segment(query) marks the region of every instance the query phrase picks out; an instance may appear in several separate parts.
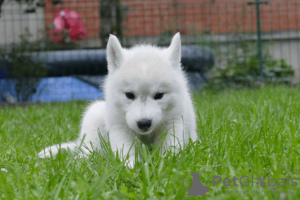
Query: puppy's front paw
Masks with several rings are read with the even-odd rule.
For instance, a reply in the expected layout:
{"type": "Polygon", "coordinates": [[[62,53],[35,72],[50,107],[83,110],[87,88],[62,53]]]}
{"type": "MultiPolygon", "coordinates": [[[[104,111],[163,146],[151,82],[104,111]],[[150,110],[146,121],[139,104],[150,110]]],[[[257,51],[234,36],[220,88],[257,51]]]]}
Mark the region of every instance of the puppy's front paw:
{"type": "Polygon", "coordinates": [[[58,150],[56,149],[50,148],[52,147],[48,147],[38,153],[38,157],[41,158],[50,158],[52,154],[53,157],[55,157],[58,152],[58,150]]]}

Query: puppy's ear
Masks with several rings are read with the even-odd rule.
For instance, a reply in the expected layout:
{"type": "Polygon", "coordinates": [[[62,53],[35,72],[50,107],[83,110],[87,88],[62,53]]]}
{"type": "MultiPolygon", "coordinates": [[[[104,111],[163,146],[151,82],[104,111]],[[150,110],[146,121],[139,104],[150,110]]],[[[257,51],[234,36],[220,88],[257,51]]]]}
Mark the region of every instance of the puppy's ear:
{"type": "Polygon", "coordinates": [[[169,53],[169,58],[173,67],[175,67],[180,66],[181,58],[181,45],[180,32],[176,33],[172,40],[170,45],[168,49],[169,53]]]}
{"type": "Polygon", "coordinates": [[[110,35],[107,46],[107,56],[108,68],[109,74],[120,67],[123,60],[123,50],[121,45],[116,36],[112,35],[110,35]]]}

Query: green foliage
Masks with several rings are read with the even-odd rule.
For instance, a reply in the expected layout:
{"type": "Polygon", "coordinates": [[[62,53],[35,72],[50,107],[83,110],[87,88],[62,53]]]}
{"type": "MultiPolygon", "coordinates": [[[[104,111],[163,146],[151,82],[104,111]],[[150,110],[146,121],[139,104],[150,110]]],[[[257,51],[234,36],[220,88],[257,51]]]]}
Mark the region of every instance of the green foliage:
{"type": "MultiPolygon", "coordinates": [[[[258,81],[260,76],[259,69],[259,61],[257,53],[257,42],[248,41],[246,37],[243,35],[237,37],[235,44],[228,45],[227,52],[223,52],[219,51],[217,55],[220,60],[218,64],[212,69],[213,77],[210,81],[209,86],[215,88],[221,89],[227,87],[235,87],[239,88],[247,86],[247,87],[256,85],[257,79],[258,81]]],[[[284,59],[274,59],[267,49],[270,44],[264,44],[263,53],[263,72],[264,82],[273,82],[277,83],[280,82],[289,83],[293,76],[293,71],[291,66],[287,64],[284,59]]]]}
{"type": "Polygon", "coordinates": [[[108,40],[110,34],[116,35],[122,44],[124,35],[122,32],[128,28],[122,23],[126,20],[126,17],[129,11],[129,9],[126,5],[125,1],[117,0],[101,0],[100,3],[100,17],[101,21],[100,32],[99,34],[102,45],[102,47],[106,47],[108,40]]]}
{"type": "Polygon", "coordinates": [[[30,34],[28,33],[21,36],[21,43],[13,46],[9,52],[0,49],[0,57],[4,65],[0,66],[0,70],[3,70],[6,74],[6,80],[15,82],[15,91],[17,95],[18,101],[28,101],[33,94],[35,93],[37,85],[40,81],[41,77],[46,76],[47,71],[42,62],[40,61],[36,61],[32,58],[39,53],[37,52],[32,52],[32,45],[29,41],[30,34]]]}

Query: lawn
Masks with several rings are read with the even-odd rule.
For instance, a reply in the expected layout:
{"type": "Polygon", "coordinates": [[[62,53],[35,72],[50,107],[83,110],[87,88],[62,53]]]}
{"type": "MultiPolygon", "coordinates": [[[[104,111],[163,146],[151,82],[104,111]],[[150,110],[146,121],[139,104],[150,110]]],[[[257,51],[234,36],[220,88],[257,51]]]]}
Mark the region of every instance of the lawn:
{"type": "Polygon", "coordinates": [[[88,159],[84,158],[76,159],[69,151],[63,151],[54,159],[38,159],[37,154],[41,148],[50,145],[75,139],[79,131],[79,124],[82,113],[89,102],[50,103],[35,105],[8,107],[0,107],[0,174],[0,199],[182,199],[187,194],[192,182],[192,173],[198,172],[200,180],[204,186],[209,186],[209,191],[204,197],[189,197],[194,199],[300,199],[300,165],[299,161],[300,147],[299,127],[300,123],[300,89],[283,86],[267,86],[259,89],[237,90],[227,90],[220,92],[205,91],[194,95],[195,106],[198,117],[198,125],[199,141],[191,144],[176,155],[168,151],[163,158],[156,153],[149,153],[145,148],[141,148],[142,161],[133,169],[128,168],[111,154],[104,155],[95,152],[88,159]]]}

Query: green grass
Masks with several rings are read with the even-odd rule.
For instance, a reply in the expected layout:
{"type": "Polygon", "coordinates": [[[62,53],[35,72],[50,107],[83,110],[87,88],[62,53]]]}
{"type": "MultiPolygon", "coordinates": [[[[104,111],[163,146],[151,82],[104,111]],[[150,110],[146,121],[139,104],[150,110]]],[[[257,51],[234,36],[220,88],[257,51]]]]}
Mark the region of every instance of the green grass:
{"type": "Polygon", "coordinates": [[[74,159],[73,155],[66,151],[62,152],[56,159],[39,159],[36,155],[42,147],[75,139],[79,131],[80,118],[88,102],[53,103],[49,104],[31,105],[24,107],[0,107],[0,168],[5,168],[8,172],[0,172],[0,199],[132,199],[180,199],[187,192],[183,192],[183,183],[179,180],[186,175],[184,179],[185,191],[189,189],[192,179],[191,173],[199,171],[200,179],[205,186],[209,186],[209,192],[203,197],[189,197],[194,199],[300,199],[300,165],[299,161],[300,147],[299,127],[300,123],[300,89],[281,86],[273,87],[269,86],[260,89],[246,90],[228,90],[216,93],[207,91],[194,95],[195,105],[198,117],[198,131],[201,142],[191,143],[185,150],[181,150],[177,156],[168,151],[164,157],[149,153],[143,149],[142,156],[144,161],[140,163],[133,169],[126,168],[123,163],[110,154],[105,156],[97,153],[92,154],[89,158],[74,159]],[[245,187],[232,185],[227,187],[222,184],[213,185],[213,176],[220,176],[224,179],[236,177],[248,176],[265,177],[268,185],[268,175],[275,179],[290,177],[296,179],[297,186],[260,186],[256,184],[245,187]]]}

